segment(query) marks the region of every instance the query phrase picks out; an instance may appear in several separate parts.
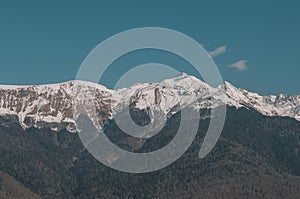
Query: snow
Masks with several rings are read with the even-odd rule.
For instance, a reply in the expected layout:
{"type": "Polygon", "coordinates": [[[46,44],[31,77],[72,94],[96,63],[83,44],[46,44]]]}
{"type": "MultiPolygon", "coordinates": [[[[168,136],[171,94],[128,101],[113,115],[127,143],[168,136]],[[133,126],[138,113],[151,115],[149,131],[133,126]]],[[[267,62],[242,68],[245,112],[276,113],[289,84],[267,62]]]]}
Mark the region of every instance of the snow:
{"type": "Polygon", "coordinates": [[[12,111],[8,109],[0,108],[0,114],[1,116],[6,115],[16,115],[16,112],[12,111]]]}
{"type": "MultiPolygon", "coordinates": [[[[161,110],[166,114],[175,114],[174,107],[180,105],[181,108],[192,105],[195,109],[208,108],[213,108],[224,104],[238,108],[243,107],[250,109],[254,109],[263,114],[269,116],[287,116],[300,121],[300,96],[292,96],[283,94],[277,95],[263,96],[257,93],[238,88],[228,82],[215,88],[210,87],[209,85],[195,77],[183,73],[178,76],[173,78],[164,80],[160,83],[141,83],[135,84],[128,88],[124,88],[116,90],[109,89],[104,86],[95,83],[75,80],[63,83],[34,86],[0,86],[0,92],[5,93],[0,96],[0,115],[12,114],[19,116],[20,122],[22,124],[26,116],[31,116],[37,121],[43,121],[51,123],[62,123],[60,122],[74,123],[73,116],[66,116],[64,111],[72,111],[72,105],[73,95],[76,103],[86,105],[90,105],[95,102],[111,105],[112,111],[112,117],[125,106],[128,106],[130,102],[135,102],[136,108],[143,109],[150,108],[150,110],[161,110]],[[25,90],[32,94],[18,95],[14,95],[11,93],[19,93],[25,90]],[[17,108],[16,104],[21,102],[21,111],[17,112],[17,108]],[[49,106],[48,112],[57,114],[48,114],[42,109],[49,106]],[[221,92],[224,87],[226,96],[221,92]],[[111,99],[111,104],[104,99],[111,99]],[[60,95],[60,99],[55,97],[60,95]],[[18,92],[10,92],[14,90],[18,92]],[[100,95],[102,99],[98,99],[100,95]],[[58,104],[55,108],[54,104],[58,104]]],[[[84,109],[90,116],[95,115],[95,108],[92,106],[85,106],[84,109]]],[[[97,123],[97,121],[92,122],[97,123]]]]}

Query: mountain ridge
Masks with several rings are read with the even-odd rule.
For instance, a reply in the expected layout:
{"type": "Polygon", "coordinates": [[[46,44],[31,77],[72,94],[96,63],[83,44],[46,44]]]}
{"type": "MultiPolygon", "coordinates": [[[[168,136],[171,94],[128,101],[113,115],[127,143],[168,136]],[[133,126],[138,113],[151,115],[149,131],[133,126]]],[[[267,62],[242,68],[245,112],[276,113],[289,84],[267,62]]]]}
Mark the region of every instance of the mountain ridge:
{"type": "Polygon", "coordinates": [[[106,89],[100,85],[82,82],[70,82],[50,87],[13,89],[6,91],[0,90],[4,95],[0,95],[1,107],[5,103],[4,116],[0,116],[0,153],[1,157],[0,176],[2,172],[12,177],[14,183],[9,183],[4,179],[2,189],[7,197],[8,190],[15,190],[20,194],[24,188],[14,187],[15,183],[21,184],[32,193],[47,198],[203,198],[298,198],[300,191],[300,185],[299,132],[300,122],[287,117],[267,117],[254,109],[262,108],[266,112],[273,106],[279,110],[297,107],[295,99],[285,95],[274,97],[263,96],[225,83],[224,87],[227,101],[226,118],[221,136],[214,148],[206,158],[199,159],[198,155],[210,123],[210,118],[205,117],[210,111],[200,110],[201,115],[206,115],[199,123],[197,134],[191,146],[177,161],[165,168],[154,172],[143,174],[132,174],[114,170],[100,163],[87,151],[78,134],[67,130],[74,115],[71,102],[78,99],[77,105],[82,103],[84,110],[89,114],[98,113],[97,122],[101,125],[105,124],[103,131],[114,144],[122,149],[136,153],[144,153],[162,148],[173,139],[177,131],[182,115],[176,107],[189,105],[195,108],[213,107],[219,105],[218,88],[210,89],[217,95],[213,96],[207,93],[207,87],[205,83],[188,76],[166,80],[165,84],[153,83],[137,84],[133,87],[121,89],[117,92],[106,89]],[[161,132],[151,138],[143,139],[132,137],[120,128],[113,117],[123,105],[128,105],[139,113],[131,115],[134,119],[147,122],[148,117],[143,114],[152,109],[161,110],[165,113],[171,114],[161,132]],[[24,124],[21,125],[19,116],[15,114],[16,110],[20,111],[18,115],[24,117],[24,124]],[[90,98],[94,103],[94,110],[89,108],[90,98]],[[76,99],[69,96],[75,93],[76,99]],[[42,121],[34,121],[35,117],[42,121]]]}
{"type": "Polygon", "coordinates": [[[102,127],[106,121],[112,118],[125,107],[131,105],[136,108],[142,110],[148,110],[152,111],[156,109],[170,115],[174,114],[184,107],[188,106],[192,106],[196,109],[207,109],[216,107],[223,104],[239,108],[244,107],[248,109],[253,109],[267,116],[273,116],[290,117],[300,121],[300,95],[284,95],[286,94],[264,96],[257,93],[236,87],[227,81],[215,88],[210,86],[196,77],[183,73],[175,77],[164,80],[159,83],[137,83],[127,88],[123,88],[116,90],[109,89],[102,85],[78,80],[74,80],[62,83],[33,86],[0,85],[0,115],[17,115],[21,124],[25,128],[32,126],[41,127],[48,123],[52,124],[51,128],[55,131],[65,127],[71,132],[77,131],[74,122],[75,113],[74,104],[84,105],[85,112],[90,116],[96,113],[101,113],[94,122],[102,127]],[[93,106],[87,107],[92,103],[93,106]]]}

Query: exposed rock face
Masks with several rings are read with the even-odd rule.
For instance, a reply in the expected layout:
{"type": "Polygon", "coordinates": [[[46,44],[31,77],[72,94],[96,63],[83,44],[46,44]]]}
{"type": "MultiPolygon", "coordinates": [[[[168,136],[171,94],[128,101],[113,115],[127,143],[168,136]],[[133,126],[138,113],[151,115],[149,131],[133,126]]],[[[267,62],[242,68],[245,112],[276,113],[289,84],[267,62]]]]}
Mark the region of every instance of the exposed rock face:
{"type": "Polygon", "coordinates": [[[70,131],[76,131],[74,123],[74,105],[77,110],[97,119],[93,122],[101,127],[111,118],[125,107],[129,105],[133,108],[146,111],[160,110],[169,116],[174,114],[183,107],[191,106],[197,109],[206,109],[216,107],[223,103],[237,108],[244,107],[249,109],[253,109],[265,115],[272,116],[288,116],[300,121],[300,96],[281,95],[277,96],[264,96],[242,89],[237,88],[227,82],[217,88],[213,88],[196,78],[183,73],[175,78],[165,80],[160,83],[146,83],[136,84],[130,87],[117,90],[110,90],[101,85],[82,81],[72,81],[59,84],[35,86],[0,86],[0,114],[17,115],[23,127],[27,127],[34,126],[42,128],[49,125],[53,130],[58,130],[62,128],[66,128],[70,131]],[[224,98],[220,97],[223,89],[225,92],[224,98]]]}
{"type": "Polygon", "coordinates": [[[110,108],[111,98],[111,94],[103,89],[105,87],[79,81],[73,81],[65,83],[50,85],[15,87],[8,86],[4,87],[0,87],[0,114],[8,114],[16,115],[19,117],[19,121],[23,127],[37,126],[38,127],[50,126],[53,130],[57,130],[61,128],[67,128],[71,131],[75,131],[73,109],[73,100],[81,98],[81,103],[86,104],[92,103],[89,101],[92,100],[96,112],[99,113],[99,123],[103,124],[107,119],[111,113],[110,108]],[[76,98],[72,97],[76,95],[76,98]]]}

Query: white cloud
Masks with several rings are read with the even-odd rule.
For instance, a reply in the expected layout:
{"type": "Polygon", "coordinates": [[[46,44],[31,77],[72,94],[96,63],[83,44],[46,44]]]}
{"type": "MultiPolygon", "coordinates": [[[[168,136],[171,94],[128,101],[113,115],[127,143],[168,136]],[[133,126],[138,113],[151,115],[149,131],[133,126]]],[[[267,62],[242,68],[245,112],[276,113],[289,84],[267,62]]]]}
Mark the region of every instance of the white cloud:
{"type": "Polygon", "coordinates": [[[240,60],[228,66],[229,67],[234,68],[240,71],[244,71],[247,70],[247,60],[240,60]]]}
{"type": "Polygon", "coordinates": [[[217,48],[213,51],[211,51],[208,53],[212,56],[210,57],[214,57],[217,56],[226,52],[226,46],[221,46],[217,48]]]}

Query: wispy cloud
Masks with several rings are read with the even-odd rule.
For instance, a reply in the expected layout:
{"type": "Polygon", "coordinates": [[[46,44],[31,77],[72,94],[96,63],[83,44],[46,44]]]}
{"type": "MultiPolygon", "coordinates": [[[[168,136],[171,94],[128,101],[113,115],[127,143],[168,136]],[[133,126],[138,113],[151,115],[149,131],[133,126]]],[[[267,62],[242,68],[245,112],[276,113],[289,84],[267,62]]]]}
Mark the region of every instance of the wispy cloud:
{"type": "Polygon", "coordinates": [[[214,57],[217,56],[226,52],[226,46],[221,46],[217,48],[213,51],[211,51],[208,53],[212,56],[210,57],[214,57]]]}
{"type": "Polygon", "coordinates": [[[228,66],[229,67],[234,68],[240,71],[244,71],[247,70],[247,60],[240,60],[228,66]]]}

